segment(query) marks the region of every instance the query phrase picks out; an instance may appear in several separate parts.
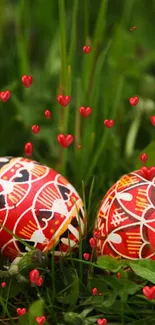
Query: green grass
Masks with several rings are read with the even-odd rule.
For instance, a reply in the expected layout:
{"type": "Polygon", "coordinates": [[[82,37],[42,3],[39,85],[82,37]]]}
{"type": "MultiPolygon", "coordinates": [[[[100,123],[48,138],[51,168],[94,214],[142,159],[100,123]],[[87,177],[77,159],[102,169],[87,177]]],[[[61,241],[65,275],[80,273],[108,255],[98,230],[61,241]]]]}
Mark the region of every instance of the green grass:
{"type": "MultiPolygon", "coordinates": [[[[9,89],[13,94],[7,103],[0,102],[0,135],[1,139],[0,156],[10,155],[17,156],[24,156],[24,144],[28,141],[32,141],[34,145],[34,153],[32,158],[46,164],[64,175],[72,183],[79,193],[83,197],[88,216],[88,235],[90,235],[100,201],[108,189],[121,175],[141,166],[139,159],[139,154],[145,151],[150,154],[148,165],[154,164],[154,130],[149,121],[151,115],[154,115],[155,87],[155,64],[154,13],[155,5],[154,1],[142,0],[121,0],[117,1],[99,0],[95,2],[90,0],[55,0],[35,1],[27,0],[9,1],[1,0],[0,5],[0,91],[9,89]],[[57,141],[58,133],[73,134],[75,138],[74,143],[67,149],[61,148],[57,141]],[[64,108],[57,103],[57,96],[61,93],[71,96],[71,104],[64,108]],[[21,81],[22,74],[30,74],[33,78],[32,88],[27,89],[22,86],[21,81]],[[86,120],[80,115],[78,110],[80,106],[92,106],[92,113],[86,120]],[[136,95],[140,96],[140,104],[136,107],[131,107],[128,99],[136,95]],[[115,119],[115,126],[111,129],[106,129],[103,123],[104,119],[115,119]],[[40,125],[42,131],[37,135],[32,135],[31,127],[34,123],[40,125]],[[89,55],[84,54],[82,49],[84,45],[89,45],[93,48],[89,55]],[[50,120],[44,119],[44,112],[47,108],[53,112],[50,120]],[[130,28],[135,25],[137,29],[131,32],[130,28]],[[83,146],[79,150],[78,145],[83,146]]],[[[40,313],[48,315],[47,324],[92,324],[104,314],[110,322],[117,321],[123,324],[154,324],[154,301],[150,302],[143,299],[138,290],[124,299],[125,288],[120,297],[115,297],[115,293],[121,286],[112,275],[109,281],[114,281],[112,290],[108,287],[104,276],[99,279],[88,277],[89,262],[81,262],[82,252],[89,251],[89,246],[85,238],[76,257],[62,263],[61,267],[52,264],[51,268],[52,278],[48,276],[44,287],[37,290],[30,287],[22,291],[19,284],[14,283],[1,291],[0,304],[4,319],[0,319],[2,324],[11,324],[33,325],[36,311],[40,308],[40,313]],[[91,296],[90,288],[94,285],[95,281],[100,281],[98,285],[106,295],[104,299],[91,296]],[[19,321],[15,311],[19,304],[24,307],[31,308],[31,316],[23,316],[19,321]],[[71,311],[73,314],[62,318],[63,314],[71,311]],[[57,284],[57,276],[60,272],[61,281],[57,284]],[[85,314],[85,320],[81,319],[80,312],[85,314]],[[34,300],[41,299],[34,306],[34,300]]]]}

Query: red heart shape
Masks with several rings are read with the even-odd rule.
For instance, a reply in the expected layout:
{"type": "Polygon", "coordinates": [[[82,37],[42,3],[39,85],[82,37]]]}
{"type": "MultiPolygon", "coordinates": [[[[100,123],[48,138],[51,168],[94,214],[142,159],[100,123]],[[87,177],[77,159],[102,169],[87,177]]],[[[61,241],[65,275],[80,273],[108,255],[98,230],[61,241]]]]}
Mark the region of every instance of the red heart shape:
{"type": "Polygon", "coordinates": [[[149,180],[152,180],[155,176],[155,167],[153,166],[149,168],[148,168],[144,166],[142,168],[141,166],[140,172],[141,170],[141,174],[145,179],[149,180]]]}
{"type": "Polygon", "coordinates": [[[33,125],[32,127],[32,131],[34,134],[38,134],[40,131],[40,126],[37,125],[33,125]]]}
{"type": "Polygon", "coordinates": [[[59,95],[57,98],[58,103],[62,106],[65,107],[66,106],[70,103],[71,99],[71,97],[69,96],[59,95]]]}
{"type": "Polygon", "coordinates": [[[34,270],[30,271],[29,275],[30,281],[31,283],[36,284],[40,277],[40,272],[36,269],[32,269],[34,270]]]}
{"type": "Polygon", "coordinates": [[[2,289],[3,288],[6,286],[6,282],[2,282],[1,285],[2,289]]]}
{"type": "Polygon", "coordinates": [[[137,96],[133,97],[132,96],[129,100],[129,101],[131,105],[132,106],[136,106],[137,105],[139,101],[139,97],[137,96]]]}
{"type": "Polygon", "coordinates": [[[65,148],[69,147],[72,143],[74,139],[73,135],[70,134],[65,136],[64,134],[59,134],[57,137],[57,139],[61,146],[65,148]]]}
{"type": "Polygon", "coordinates": [[[16,311],[18,315],[22,316],[27,312],[26,308],[17,308],[16,311]]]}
{"type": "Polygon", "coordinates": [[[32,156],[33,150],[33,144],[31,142],[27,142],[29,143],[26,143],[24,147],[24,151],[27,156],[32,156]]]}
{"type": "Polygon", "coordinates": [[[107,319],[103,318],[104,319],[98,319],[97,321],[98,325],[106,325],[107,323],[107,319]]]}
{"type": "Polygon", "coordinates": [[[88,253],[84,253],[83,256],[86,261],[88,261],[90,258],[90,254],[88,253]]]}
{"type": "Polygon", "coordinates": [[[145,286],[143,289],[143,293],[145,296],[146,297],[150,300],[151,300],[155,299],[155,287],[154,285],[151,289],[149,286],[145,286]]]}
{"type": "Polygon", "coordinates": [[[23,75],[25,76],[22,76],[22,82],[25,87],[28,88],[31,86],[32,82],[32,77],[27,75],[23,75]]]}
{"type": "Polygon", "coordinates": [[[46,317],[44,316],[42,316],[38,317],[40,316],[36,317],[36,322],[40,325],[41,325],[46,321],[46,317]]]}
{"type": "Polygon", "coordinates": [[[9,91],[2,91],[4,92],[0,92],[0,97],[3,102],[4,102],[8,101],[11,95],[11,92],[9,91]]]}
{"type": "Polygon", "coordinates": [[[84,117],[86,118],[87,117],[92,113],[92,108],[90,107],[83,107],[82,105],[79,109],[80,114],[84,117]]]}
{"type": "Polygon", "coordinates": [[[89,46],[85,46],[83,47],[83,51],[85,54],[89,54],[91,51],[91,47],[89,46]]]}
{"type": "Polygon", "coordinates": [[[152,125],[155,126],[155,116],[151,116],[150,120],[152,125]]]}
{"type": "Polygon", "coordinates": [[[104,125],[108,128],[112,128],[113,127],[115,123],[114,120],[106,120],[108,119],[104,120],[104,125]]]}

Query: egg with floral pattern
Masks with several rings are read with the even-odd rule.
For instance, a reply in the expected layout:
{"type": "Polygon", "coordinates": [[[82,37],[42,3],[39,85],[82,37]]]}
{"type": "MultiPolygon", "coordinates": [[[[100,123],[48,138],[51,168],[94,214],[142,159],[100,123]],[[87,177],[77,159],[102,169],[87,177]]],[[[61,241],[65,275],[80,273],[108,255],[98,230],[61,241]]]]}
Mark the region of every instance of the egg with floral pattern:
{"type": "Polygon", "coordinates": [[[122,177],[112,186],[103,199],[97,215],[94,232],[98,231],[101,235],[97,240],[97,246],[96,250],[97,256],[106,255],[110,255],[119,258],[121,257],[126,259],[135,260],[145,258],[155,260],[155,167],[148,168],[143,166],[141,169],[130,173],[122,177]]]}
{"type": "Polygon", "coordinates": [[[39,249],[46,252],[54,248],[54,254],[57,256],[69,254],[70,250],[76,248],[79,243],[79,229],[83,235],[84,231],[84,213],[83,202],[74,188],[64,177],[52,169],[35,161],[26,158],[0,157],[0,244],[1,254],[8,257],[12,260],[17,256],[26,253],[32,247],[39,249]],[[12,236],[14,233],[17,237],[12,236]],[[20,239],[25,242],[20,242],[20,239]],[[7,230],[11,231],[10,234],[7,230]]]}

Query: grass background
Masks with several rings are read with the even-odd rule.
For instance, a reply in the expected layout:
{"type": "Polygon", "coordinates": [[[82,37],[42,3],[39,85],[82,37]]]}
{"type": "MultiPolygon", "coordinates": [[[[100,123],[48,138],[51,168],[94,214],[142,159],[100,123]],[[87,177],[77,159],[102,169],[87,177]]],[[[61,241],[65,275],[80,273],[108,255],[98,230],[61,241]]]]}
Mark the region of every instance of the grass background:
{"type": "Polygon", "coordinates": [[[149,120],[154,111],[155,87],[154,73],[155,69],[155,54],[154,23],[155,1],[127,0],[98,0],[94,1],[84,0],[57,0],[53,1],[31,0],[10,1],[0,0],[0,91],[9,89],[13,94],[7,103],[0,102],[0,135],[1,141],[0,156],[9,155],[17,156],[23,154],[24,144],[28,141],[32,141],[35,148],[33,158],[42,162],[63,173],[80,192],[81,190],[81,180],[85,182],[85,187],[89,189],[93,176],[95,176],[94,196],[96,200],[100,199],[111,184],[123,174],[135,168],[135,161],[139,152],[154,139],[154,130],[149,120]],[[57,135],[62,132],[74,134],[75,138],[74,144],[67,149],[61,149],[57,141],[57,135]],[[72,100],[69,106],[63,108],[57,103],[56,96],[61,93],[71,96],[72,100]],[[78,109],[81,105],[92,107],[93,111],[92,115],[85,119],[79,114],[78,109]],[[28,89],[24,88],[20,77],[25,74],[32,75],[34,84],[28,89]],[[128,99],[136,95],[140,96],[140,102],[137,107],[131,108],[128,99]],[[103,123],[104,119],[115,119],[115,126],[111,129],[106,129],[103,123]],[[33,123],[42,126],[39,135],[33,135],[31,129],[33,123]],[[92,52],[88,55],[84,54],[82,49],[84,45],[92,45],[92,52]],[[44,116],[45,109],[51,109],[53,118],[46,120],[44,116]],[[130,31],[130,27],[137,26],[136,30],[130,31]],[[81,149],[76,148],[78,144],[82,145],[81,149]]]}
{"type": "MultiPolygon", "coordinates": [[[[86,202],[89,206],[88,198],[93,178],[94,182],[89,219],[91,227],[99,203],[108,188],[123,174],[141,166],[138,155],[142,152],[150,153],[148,164],[154,164],[155,153],[154,134],[154,129],[150,122],[150,116],[155,114],[155,40],[154,36],[155,24],[155,0],[148,0],[56,0],[14,0],[10,1],[0,0],[0,91],[10,90],[13,94],[7,103],[0,102],[0,156],[10,155],[17,156],[24,156],[23,147],[26,142],[32,141],[34,145],[34,153],[32,158],[48,165],[66,176],[82,196],[82,180],[86,196],[86,202]],[[75,138],[74,143],[67,149],[61,148],[57,141],[58,133],[73,134],[75,138]],[[63,108],[57,103],[56,96],[61,93],[71,96],[72,100],[69,106],[63,108]],[[93,110],[92,115],[85,119],[78,113],[79,106],[91,106],[93,110]],[[21,77],[25,74],[33,76],[32,88],[24,88],[21,82],[21,77]],[[128,99],[136,95],[140,97],[140,101],[137,107],[131,107],[128,99]],[[111,129],[106,129],[103,123],[104,119],[115,119],[115,126],[111,129]],[[33,123],[42,126],[39,135],[33,135],[31,129],[33,123]],[[84,54],[82,49],[85,44],[93,47],[89,55],[84,54]],[[43,114],[46,109],[50,109],[52,113],[51,119],[47,121],[43,114]],[[138,27],[130,32],[132,26],[138,27]],[[83,146],[79,150],[78,145],[83,146]]],[[[140,303],[137,299],[133,304],[140,303]]]]}

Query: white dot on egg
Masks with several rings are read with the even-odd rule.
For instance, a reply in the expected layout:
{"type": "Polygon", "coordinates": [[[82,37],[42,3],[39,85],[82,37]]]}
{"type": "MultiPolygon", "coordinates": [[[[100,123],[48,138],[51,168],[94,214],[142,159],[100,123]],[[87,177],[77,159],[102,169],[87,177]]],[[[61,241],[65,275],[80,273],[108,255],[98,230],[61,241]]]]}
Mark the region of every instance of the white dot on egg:
{"type": "Polygon", "coordinates": [[[117,193],[117,198],[118,198],[125,201],[132,201],[133,199],[133,195],[129,193],[117,193]]]}
{"type": "Polygon", "coordinates": [[[116,244],[120,244],[122,242],[122,238],[119,234],[111,233],[110,235],[109,233],[108,240],[109,241],[116,244]]]}

